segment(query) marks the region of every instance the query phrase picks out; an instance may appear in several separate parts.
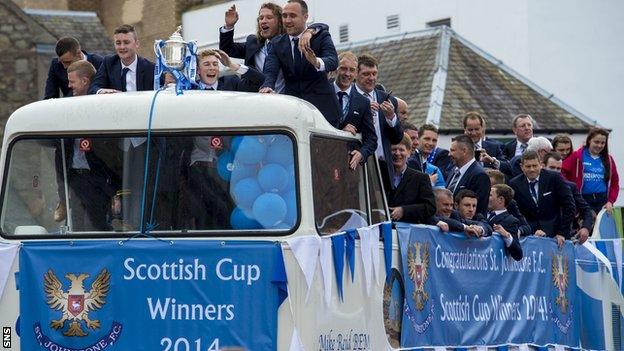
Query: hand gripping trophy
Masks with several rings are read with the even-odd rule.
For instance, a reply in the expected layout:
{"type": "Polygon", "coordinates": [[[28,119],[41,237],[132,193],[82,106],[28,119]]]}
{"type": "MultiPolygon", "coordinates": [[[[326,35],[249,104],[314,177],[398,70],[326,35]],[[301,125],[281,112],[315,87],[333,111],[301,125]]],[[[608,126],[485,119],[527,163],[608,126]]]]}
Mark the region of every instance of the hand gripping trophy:
{"type": "Polygon", "coordinates": [[[161,76],[166,72],[171,73],[176,80],[176,95],[183,94],[183,90],[188,90],[195,84],[196,66],[197,46],[195,41],[185,42],[181,35],[182,26],[179,26],[167,41],[159,40],[155,40],[154,47],[156,58],[154,77],[154,90],[161,89],[161,76]]]}

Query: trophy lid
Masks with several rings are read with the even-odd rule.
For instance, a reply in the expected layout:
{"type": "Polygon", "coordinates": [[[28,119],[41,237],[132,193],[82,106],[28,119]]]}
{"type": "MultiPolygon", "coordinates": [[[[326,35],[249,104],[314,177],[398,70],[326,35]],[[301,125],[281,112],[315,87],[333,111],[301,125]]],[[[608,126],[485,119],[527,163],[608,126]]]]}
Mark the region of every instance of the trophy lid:
{"type": "Polygon", "coordinates": [[[170,37],[166,42],[169,43],[186,43],[183,38],[181,34],[182,28],[182,26],[178,26],[176,30],[170,37]]]}

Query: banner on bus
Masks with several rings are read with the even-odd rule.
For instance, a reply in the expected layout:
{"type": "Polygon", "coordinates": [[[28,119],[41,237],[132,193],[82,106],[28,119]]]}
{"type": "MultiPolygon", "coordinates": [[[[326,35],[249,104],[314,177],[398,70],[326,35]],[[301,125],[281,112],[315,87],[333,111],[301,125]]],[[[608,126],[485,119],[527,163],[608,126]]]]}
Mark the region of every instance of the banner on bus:
{"type": "Polygon", "coordinates": [[[277,310],[284,296],[285,274],[280,246],[269,242],[247,242],[130,240],[125,242],[108,241],[50,242],[24,244],[20,257],[20,311],[21,347],[25,350],[168,350],[172,351],[193,350],[217,350],[225,348],[256,350],[276,350],[277,328],[277,310]]]}
{"type": "Polygon", "coordinates": [[[401,333],[401,346],[406,347],[435,346],[465,346],[518,344],[579,346],[579,332],[580,310],[576,285],[575,254],[573,245],[568,242],[560,250],[553,239],[529,237],[522,242],[524,258],[517,262],[506,254],[504,241],[498,236],[480,239],[467,239],[422,226],[398,225],[405,291],[405,300],[401,333]]]}

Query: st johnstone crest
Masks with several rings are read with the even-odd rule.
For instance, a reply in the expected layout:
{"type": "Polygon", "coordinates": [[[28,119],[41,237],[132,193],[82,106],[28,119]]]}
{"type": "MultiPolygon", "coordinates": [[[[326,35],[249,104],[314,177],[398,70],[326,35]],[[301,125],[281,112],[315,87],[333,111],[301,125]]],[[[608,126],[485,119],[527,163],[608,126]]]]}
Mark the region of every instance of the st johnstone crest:
{"type": "Polygon", "coordinates": [[[82,327],[94,330],[99,329],[101,325],[99,320],[91,320],[88,313],[102,308],[106,302],[105,300],[110,288],[110,273],[104,268],[92,283],[89,291],[84,290],[84,280],[90,276],[85,273],[75,274],[71,273],[64,275],[70,282],[70,287],[68,291],[64,291],[62,283],[50,268],[44,275],[44,289],[47,299],[47,303],[50,309],[62,312],[60,319],[52,320],[50,324],[51,328],[59,330],[65,327],[66,322],[69,322],[69,327],[62,334],[69,337],[83,337],[89,335],[82,327]]]}
{"type": "Polygon", "coordinates": [[[555,301],[556,305],[558,305],[561,312],[566,313],[568,309],[569,301],[565,294],[568,287],[569,282],[568,273],[568,262],[565,258],[563,254],[554,254],[552,258],[551,271],[552,269],[552,282],[554,286],[558,289],[558,295],[555,301]]]}
{"type": "Polygon", "coordinates": [[[423,310],[426,303],[429,298],[428,293],[424,290],[424,286],[428,277],[429,253],[429,244],[416,241],[409,247],[408,254],[408,273],[410,278],[414,283],[414,288],[413,299],[415,304],[415,308],[419,311],[423,310]]]}

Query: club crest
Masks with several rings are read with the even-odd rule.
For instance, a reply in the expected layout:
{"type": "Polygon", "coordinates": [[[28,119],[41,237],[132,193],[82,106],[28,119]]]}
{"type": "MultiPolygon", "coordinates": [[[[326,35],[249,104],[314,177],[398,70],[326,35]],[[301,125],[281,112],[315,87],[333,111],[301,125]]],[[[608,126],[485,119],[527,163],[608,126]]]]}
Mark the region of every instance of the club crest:
{"type": "Polygon", "coordinates": [[[413,296],[415,307],[418,311],[422,311],[429,297],[428,293],[424,290],[424,286],[428,277],[429,253],[429,247],[428,242],[424,244],[416,241],[413,245],[409,247],[408,254],[408,273],[410,278],[414,283],[414,291],[413,296]]]}
{"type": "Polygon", "coordinates": [[[569,301],[566,296],[566,291],[568,287],[569,282],[568,271],[568,263],[563,255],[555,254],[552,259],[551,270],[552,268],[552,279],[553,285],[559,290],[559,294],[556,298],[555,302],[559,307],[559,308],[562,313],[566,313],[568,309],[569,301]]]}
{"type": "Polygon", "coordinates": [[[90,276],[85,273],[75,274],[71,273],[64,275],[70,282],[70,287],[68,291],[63,291],[63,285],[51,269],[44,274],[44,289],[47,299],[47,303],[50,309],[62,312],[60,319],[52,320],[50,324],[51,328],[58,330],[64,330],[67,321],[69,323],[69,327],[61,333],[65,336],[72,337],[83,337],[88,335],[88,332],[83,329],[84,326],[88,329],[95,330],[100,328],[100,320],[91,320],[89,316],[90,312],[100,309],[106,302],[105,300],[110,288],[110,274],[105,268],[101,271],[91,285],[91,289],[86,291],[84,287],[84,280],[90,276]]]}

